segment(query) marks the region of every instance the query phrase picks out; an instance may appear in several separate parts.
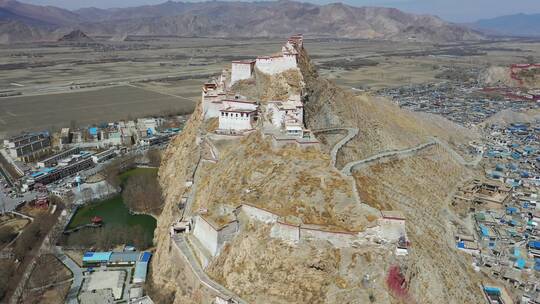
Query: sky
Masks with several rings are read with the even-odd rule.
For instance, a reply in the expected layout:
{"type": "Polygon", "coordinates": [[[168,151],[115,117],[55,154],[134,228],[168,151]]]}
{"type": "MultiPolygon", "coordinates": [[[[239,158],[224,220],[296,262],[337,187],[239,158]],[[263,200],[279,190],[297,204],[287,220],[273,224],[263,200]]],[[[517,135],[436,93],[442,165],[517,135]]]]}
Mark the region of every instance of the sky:
{"type": "MultiPolygon", "coordinates": [[[[359,6],[377,6],[394,7],[409,12],[415,13],[436,15],[446,20],[456,22],[472,22],[479,19],[488,18],[504,15],[522,13],[540,13],[540,0],[296,0],[301,1],[323,4],[334,2],[342,2],[350,5],[359,6]]],[[[101,8],[122,7],[156,4],[164,2],[167,0],[19,0],[23,2],[41,5],[51,5],[69,9],[75,9],[83,7],[97,7],[101,8]]]]}

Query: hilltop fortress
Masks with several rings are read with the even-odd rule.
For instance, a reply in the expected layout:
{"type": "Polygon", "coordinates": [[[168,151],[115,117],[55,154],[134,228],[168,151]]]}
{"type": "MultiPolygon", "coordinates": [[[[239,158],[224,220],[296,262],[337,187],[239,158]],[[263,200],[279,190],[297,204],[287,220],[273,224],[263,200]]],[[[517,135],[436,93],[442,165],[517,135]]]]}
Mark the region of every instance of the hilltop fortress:
{"type": "Polygon", "coordinates": [[[290,94],[285,100],[269,100],[264,104],[260,101],[250,100],[234,92],[232,88],[238,82],[253,79],[256,69],[261,73],[268,75],[275,75],[290,70],[298,70],[298,50],[303,48],[303,36],[299,34],[290,37],[282,47],[281,51],[278,55],[258,57],[254,60],[232,61],[230,72],[224,69],[220,76],[205,84],[202,89],[202,106],[204,119],[219,118],[219,126],[215,133],[225,135],[242,135],[255,130],[257,125],[268,135],[272,136],[277,144],[281,145],[294,142],[304,146],[316,145],[317,141],[309,129],[305,128],[304,121],[304,109],[300,94],[290,94]]]}
{"type": "Polygon", "coordinates": [[[318,76],[306,53],[302,35],[295,35],[287,40],[276,55],[231,63],[231,67],[203,85],[200,102],[183,132],[175,138],[165,153],[159,175],[166,202],[158,221],[156,236],[157,248],[152,276],[157,301],[180,303],[337,303],[369,302],[392,303],[414,299],[421,303],[477,303],[476,286],[461,265],[466,265],[438,235],[446,234],[444,225],[433,226],[430,221],[442,222],[439,200],[468,172],[438,142],[446,138],[444,132],[456,134],[455,127],[439,121],[439,125],[379,101],[356,99],[318,76]],[[430,185],[429,192],[409,192],[430,185]],[[437,133],[441,139],[437,141],[430,138],[437,133]],[[412,174],[403,181],[402,172],[412,174]],[[409,225],[411,217],[415,219],[414,225],[409,225]],[[431,185],[425,179],[436,180],[431,185]]]}

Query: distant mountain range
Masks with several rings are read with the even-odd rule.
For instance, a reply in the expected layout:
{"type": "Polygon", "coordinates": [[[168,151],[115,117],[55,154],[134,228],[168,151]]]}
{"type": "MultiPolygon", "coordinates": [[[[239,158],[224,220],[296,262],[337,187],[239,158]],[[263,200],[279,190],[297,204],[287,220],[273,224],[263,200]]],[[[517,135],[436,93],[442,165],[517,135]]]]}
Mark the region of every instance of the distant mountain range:
{"type": "Polygon", "coordinates": [[[408,14],[396,9],[372,7],[354,7],[338,3],[325,5],[319,5],[289,1],[259,2],[236,2],[220,1],[198,2],[166,2],[161,4],[117,9],[87,8],[71,11],[49,6],[39,6],[21,3],[13,0],[0,0],[0,42],[6,43],[22,41],[55,40],[77,28],[90,36],[99,35],[119,36],[124,35],[163,35],[186,36],[227,37],[284,37],[294,33],[300,32],[312,37],[356,38],[423,41],[440,42],[483,39],[481,34],[465,27],[444,21],[436,16],[408,14]]]}
{"type": "Polygon", "coordinates": [[[473,24],[473,28],[494,34],[516,36],[540,37],[540,14],[517,14],[513,15],[502,16],[490,19],[486,19],[480,20],[473,24]]]}

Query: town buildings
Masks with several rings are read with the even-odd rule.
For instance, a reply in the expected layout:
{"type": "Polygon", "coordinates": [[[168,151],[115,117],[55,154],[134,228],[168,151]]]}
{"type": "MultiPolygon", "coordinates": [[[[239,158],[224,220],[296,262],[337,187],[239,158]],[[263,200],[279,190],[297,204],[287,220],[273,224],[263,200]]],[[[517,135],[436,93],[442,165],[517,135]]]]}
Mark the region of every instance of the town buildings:
{"type": "Polygon", "coordinates": [[[8,151],[10,156],[14,159],[26,162],[29,162],[35,160],[44,155],[50,151],[51,144],[50,135],[46,132],[40,132],[38,133],[25,133],[21,135],[12,137],[4,140],[4,148],[8,151]]]}
{"type": "MultiPolygon", "coordinates": [[[[518,298],[519,303],[533,303],[540,298],[540,287],[537,283],[540,279],[540,231],[538,227],[540,223],[540,120],[535,123],[515,122],[504,125],[490,125],[486,130],[485,142],[480,150],[484,151],[483,156],[484,176],[462,186],[454,197],[453,204],[455,208],[470,215],[475,230],[464,229],[455,234],[456,248],[473,256],[476,270],[481,270],[492,278],[504,282],[513,299],[518,298]]],[[[487,299],[501,300],[504,296],[504,288],[489,288],[484,290],[487,299]]],[[[512,303],[503,300],[497,303],[512,303]]],[[[479,149],[480,143],[474,144],[479,149]]]]}

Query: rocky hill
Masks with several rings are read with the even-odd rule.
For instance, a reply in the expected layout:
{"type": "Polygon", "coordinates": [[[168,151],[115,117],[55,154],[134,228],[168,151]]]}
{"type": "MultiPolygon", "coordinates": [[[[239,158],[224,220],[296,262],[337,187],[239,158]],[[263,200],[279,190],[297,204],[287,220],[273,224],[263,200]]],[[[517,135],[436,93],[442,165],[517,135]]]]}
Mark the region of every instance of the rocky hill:
{"type": "MultiPolygon", "coordinates": [[[[339,150],[337,167],[333,166],[331,151],[339,135],[317,135],[321,143],[320,148],[300,148],[294,145],[278,147],[259,129],[246,136],[226,140],[208,139],[216,128],[214,119],[204,121],[200,103],[183,132],[169,145],[158,175],[167,200],[156,231],[157,249],[152,269],[152,296],[155,300],[170,303],[201,303],[211,301],[216,293],[199,279],[201,275],[193,271],[178,244],[178,237],[171,234],[171,225],[185,213],[202,214],[218,228],[239,220],[239,231],[208,264],[204,271],[211,279],[250,303],[478,303],[482,302],[477,275],[470,270],[468,257],[458,252],[451,244],[454,217],[446,198],[462,180],[474,174],[455,153],[477,135],[439,117],[421,115],[399,109],[386,100],[351,95],[319,76],[306,51],[301,47],[298,68],[276,75],[255,74],[255,79],[234,85],[233,89],[260,101],[263,108],[272,100],[302,88],[306,123],[313,131],[347,127],[359,132],[339,150]],[[397,256],[395,243],[374,239],[381,221],[381,211],[392,211],[405,215],[407,236],[411,240],[408,257],[397,256]],[[305,227],[305,233],[333,234],[338,239],[356,235],[363,235],[351,245],[336,245],[332,239],[307,238],[293,244],[273,235],[276,227],[305,227]],[[346,162],[370,157],[389,151],[411,148],[426,143],[431,144],[407,156],[393,157],[353,170],[351,178],[339,170],[346,162]],[[280,222],[272,224],[249,217],[240,210],[244,204],[278,216],[280,222]],[[185,212],[178,206],[187,196],[187,202],[180,205],[190,209],[185,212]],[[398,288],[393,282],[397,268],[398,283],[398,288]],[[435,144],[432,137],[437,137],[442,144],[435,144]]],[[[197,242],[188,235],[187,242],[197,248],[197,242]]]]}
{"type": "Polygon", "coordinates": [[[94,8],[89,8],[71,12],[51,7],[43,7],[23,4],[13,0],[3,0],[0,7],[11,14],[0,15],[1,20],[14,20],[23,22],[30,20],[51,26],[61,27],[64,33],[76,27],[91,35],[160,35],[222,37],[280,37],[299,32],[315,37],[409,40],[440,42],[482,39],[482,35],[467,28],[446,22],[434,16],[408,14],[393,8],[365,7],[355,7],[339,3],[324,5],[319,5],[291,1],[245,2],[212,1],[206,2],[167,2],[157,5],[105,10],[94,8]]]}
{"type": "Polygon", "coordinates": [[[54,34],[49,30],[44,29],[40,27],[33,26],[23,22],[17,21],[9,20],[7,21],[0,21],[0,44],[10,44],[22,42],[35,41],[49,41],[54,39],[54,34]]]}
{"type": "Polygon", "coordinates": [[[6,12],[4,14],[0,14],[0,20],[9,20],[20,21],[29,24],[37,25],[58,26],[72,25],[81,22],[81,16],[68,10],[63,9],[51,6],[41,6],[24,3],[13,0],[0,0],[0,11],[6,12]]]}
{"type": "Polygon", "coordinates": [[[60,42],[70,42],[83,43],[87,43],[94,42],[94,40],[88,36],[83,32],[79,30],[75,30],[65,35],[58,40],[60,42]]]}

